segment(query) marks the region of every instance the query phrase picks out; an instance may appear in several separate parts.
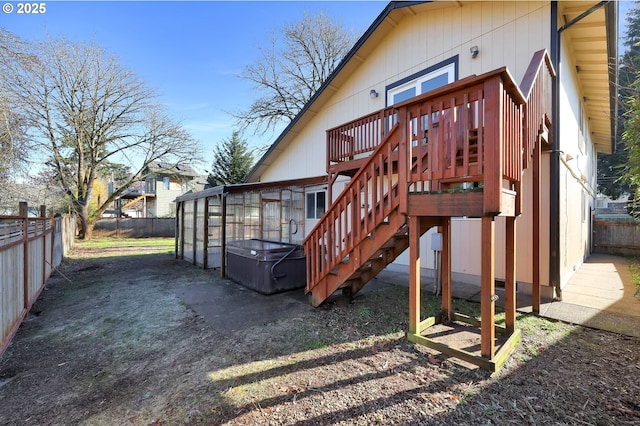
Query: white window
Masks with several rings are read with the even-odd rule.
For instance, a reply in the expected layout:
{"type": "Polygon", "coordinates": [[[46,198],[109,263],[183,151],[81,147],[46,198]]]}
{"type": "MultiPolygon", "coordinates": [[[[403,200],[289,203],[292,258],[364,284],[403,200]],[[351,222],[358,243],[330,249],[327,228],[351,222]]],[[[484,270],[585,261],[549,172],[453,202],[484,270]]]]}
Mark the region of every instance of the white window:
{"type": "Polygon", "coordinates": [[[156,183],[155,176],[151,175],[146,180],[146,192],[149,193],[154,194],[156,191],[156,183]]]}
{"type": "Polygon", "coordinates": [[[326,211],[326,191],[318,191],[316,192],[308,192],[306,195],[306,219],[320,219],[326,211]]]}
{"type": "Polygon", "coordinates": [[[453,82],[457,79],[457,68],[458,56],[435,65],[405,78],[386,87],[386,101],[388,106],[393,105],[453,82]]]}
{"type": "Polygon", "coordinates": [[[166,177],[163,177],[163,185],[165,190],[169,190],[170,188],[170,178],[168,176],[164,176],[166,177]]]}

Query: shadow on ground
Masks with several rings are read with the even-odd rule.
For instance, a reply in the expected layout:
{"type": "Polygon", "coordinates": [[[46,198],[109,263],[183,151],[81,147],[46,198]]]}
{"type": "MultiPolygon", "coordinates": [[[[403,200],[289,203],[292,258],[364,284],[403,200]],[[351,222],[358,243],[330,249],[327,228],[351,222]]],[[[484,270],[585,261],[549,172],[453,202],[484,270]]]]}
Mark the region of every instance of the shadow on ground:
{"type": "MultiPolygon", "coordinates": [[[[519,314],[524,338],[503,370],[494,377],[406,342],[408,290],[404,286],[377,279],[351,302],[337,297],[316,310],[308,305],[302,289],[266,297],[219,277],[217,271],[205,271],[165,254],[94,257],[85,252],[82,257],[70,258],[53,277],[0,363],[0,424],[251,424],[509,424],[640,424],[640,384],[634,379],[640,372],[639,339],[519,314]]],[[[425,310],[437,309],[438,301],[425,291],[425,310]]],[[[457,309],[474,311],[474,304],[457,300],[457,309]]]]}

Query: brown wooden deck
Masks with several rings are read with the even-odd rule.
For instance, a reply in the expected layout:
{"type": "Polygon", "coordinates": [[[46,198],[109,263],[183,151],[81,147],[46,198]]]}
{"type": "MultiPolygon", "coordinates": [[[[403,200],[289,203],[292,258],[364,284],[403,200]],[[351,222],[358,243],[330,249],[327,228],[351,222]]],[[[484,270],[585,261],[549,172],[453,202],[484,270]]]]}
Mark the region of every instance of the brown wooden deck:
{"type": "MultiPolygon", "coordinates": [[[[534,181],[539,182],[539,151],[548,134],[550,111],[550,82],[554,74],[545,51],[535,55],[520,88],[505,68],[467,78],[327,131],[327,163],[329,199],[333,199],[332,186],[339,175],[351,176],[351,180],[307,237],[304,244],[307,257],[307,289],[312,305],[317,306],[338,289],[352,295],[409,246],[410,250],[411,287],[409,339],[430,345],[420,333],[433,319],[420,321],[419,236],[435,225],[443,234],[442,269],[443,317],[452,320],[462,318],[451,311],[451,245],[450,236],[451,216],[482,217],[482,273],[482,359],[478,363],[493,370],[504,360],[504,354],[495,352],[494,293],[495,236],[493,219],[498,215],[507,216],[507,268],[506,287],[508,296],[506,330],[517,341],[515,329],[515,219],[522,211],[521,181],[523,172],[533,157],[534,181]]],[[[539,209],[539,186],[534,185],[534,209],[539,209]]],[[[534,226],[539,227],[539,212],[534,212],[534,226]]]]}

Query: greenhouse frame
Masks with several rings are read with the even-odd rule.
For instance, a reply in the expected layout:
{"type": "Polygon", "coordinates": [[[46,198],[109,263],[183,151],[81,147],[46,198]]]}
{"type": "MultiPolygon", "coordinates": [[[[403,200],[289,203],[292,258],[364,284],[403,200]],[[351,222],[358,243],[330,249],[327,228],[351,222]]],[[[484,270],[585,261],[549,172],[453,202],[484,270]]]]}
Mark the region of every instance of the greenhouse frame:
{"type": "Polygon", "coordinates": [[[305,218],[305,192],[307,188],[325,184],[327,180],[326,176],[274,182],[224,185],[186,194],[176,198],[177,207],[175,248],[176,258],[188,261],[205,269],[220,269],[222,277],[226,276],[226,244],[231,241],[259,239],[295,244],[302,244],[305,236],[304,228],[305,218]]]}

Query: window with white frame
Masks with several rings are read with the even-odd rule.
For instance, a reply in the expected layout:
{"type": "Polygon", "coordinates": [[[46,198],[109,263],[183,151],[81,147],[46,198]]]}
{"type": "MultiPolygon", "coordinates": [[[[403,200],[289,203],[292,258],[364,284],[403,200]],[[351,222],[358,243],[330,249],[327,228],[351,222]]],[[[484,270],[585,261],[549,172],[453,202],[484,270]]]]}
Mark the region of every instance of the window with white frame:
{"type": "Polygon", "coordinates": [[[156,179],[154,175],[152,175],[146,178],[146,192],[149,193],[154,194],[156,191],[156,179]]]}
{"type": "Polygon", "coordinates": [[[323,191],[308,192],[306,195],[306,219],[320,219],[326,211],[326,191],[322,190],[323,191]]]}
{"type": "Polygon", "coordinates": [[[458,56],[454,57],[420,71],[391,84],[386,87],[386,100],[387,106],[396,104],[411,98],[438,88],[457,80],[458,56]]]}

